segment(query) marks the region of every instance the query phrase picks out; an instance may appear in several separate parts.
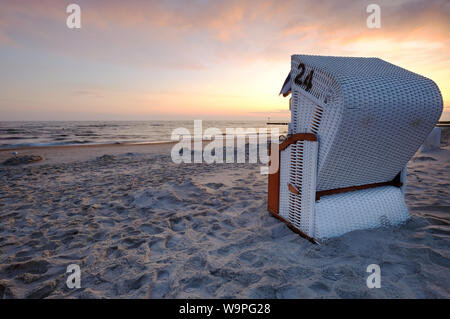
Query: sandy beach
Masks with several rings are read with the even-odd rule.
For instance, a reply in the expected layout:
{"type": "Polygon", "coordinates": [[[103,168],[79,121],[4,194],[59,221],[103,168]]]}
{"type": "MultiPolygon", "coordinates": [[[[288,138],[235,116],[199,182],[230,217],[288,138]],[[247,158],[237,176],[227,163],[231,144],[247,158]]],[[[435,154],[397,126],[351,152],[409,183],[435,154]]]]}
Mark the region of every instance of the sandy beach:
{"type": "MultiPolygon", "coordinates": [[[[0,166],[0,298],[277,298],[450,298],[450,130],[444,127],[441,150],[425,154],[418,152],[408,165],[407,203],[412,217],[407,223],[396,227],[355,231],[316,246],[294,233],[267,212],[267,177],[259,173],[260,164],[174,164],[170,157],[171,144],[31,148],[20,150],[20,155],[33,154],[42,156],[44,160],[30,165],[0,166]],[[66,285],[66,266],[77,263],[81,270],[81,289],[69,289],[66,285]],[[381,289],[369,289],[366,285],[368,264],[378,264],[381,268],[381,289]]],[[[0,152],[0,163],[12,156],[10,150],[0,152]]]]}

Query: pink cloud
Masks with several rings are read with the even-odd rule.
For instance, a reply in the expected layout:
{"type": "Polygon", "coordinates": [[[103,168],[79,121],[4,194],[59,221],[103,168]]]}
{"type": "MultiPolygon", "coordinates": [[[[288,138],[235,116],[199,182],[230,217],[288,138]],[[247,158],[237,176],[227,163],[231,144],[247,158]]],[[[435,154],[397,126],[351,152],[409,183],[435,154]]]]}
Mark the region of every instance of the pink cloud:
{"type": "MultiPolygon", "coordinates": [[[[167,88],[169,92],[180,90],[189,95],[193,87],[198,93],[204,88],[194,86],[217,82],[216,93],[222,93],[223,76],[229,76],[226,81],[245,85],[247,81],[258,81],[265,70],[253,71],[257,65],[269,66],[277,69],[289,68],[289,55],[296,53],[339,55],[377,55],[407,67],[420,66],[419,72],[428,71],[444,84],[444,91],[450,89],[443,79],[445,70],[449,71],[450,44],[448,34],[450,27],[450,3],[443,0],[405,1],[379,0],[382,11],[382,29],[372,30],[366,27],[366,7],[371,1],[348,0],[330,1],[305,0],[265,1],[186,1],[146,1],[142,0],[118,1],[102,1],[80,0],[75,1],[43,0],[37,1],[3,0],[0,12],[0,46],[30,52],[37,52],[62,59],[66,63],[79,66],[100,64],[131,69],[142,78],[148,75],[149,83],[157,78],[159,86],[167,88]],[[67,30],[65,23],[67,15],[65,8],[71,2],[79,3],[82,11],[82,30],[67,30]],[[371,52],[369,42],[387,44],[371,52]],[[188,87],[178,87],[181,81],[188,87]]],[[[84,87],[66,90],[79,95],[90,96],[84,87]]],[[[87,83],[101,82],[105,75],[101,74],[87,83]]],[[[240,88],[235,88],[228,84],[236,92],[240,92],[240,88]]],[[[444,93],[444,99],[448,99],[449,93],[444,93]]],[[[267,95],[272,93],[260,92],[267,95]]]]}
{"type": "MultiPolygon", "coordinates": [[[[158,62],[179,67],[185,63],[193,69],[202,69],[206,64],[192,57],[203,51],[210,64],[220,58],[246,61],[257,56],[271,60],[302,50],[326,48],[331,44],[345,45],[365,37],[388,37],[399,40],[409,37],[433,39],[437,41],[448,41],[449,19],[450,8],[448,2],[437,0],[401,2],[381,1],[383,28],[376,31],[367,29],[365,25],[366,15],[364,2],[351,0],[319,2],[311,0],[295,1],[287,0],[282,3],[278,1],[187,1],[173,2],[149,1],[80,1],[85,41],[80,40],[75,44],[85,46],[83,55],[96,55],[95,52],[109,49],[107,41],[119,48],[127,48],[131,57],[137,50],[156,47],[164,51],[185,50],[184,54],[174,54],[177,58],[171,63],[166,58],[158,62]],[[92,48],[96,43],[107,48],[92,48]]],[[[21,42],[14,36],[20,32],[26,39],[33,38],[52,49],[64,51],[65,46],[74,51],[69,44],[64,45],[64,38],[72,40],[65,29],[65,7],[68,2],[44,0],[32,1],[4,1],[0,15],[0,40],[4,45],[8,41],[21,42]]],[[[103,51],[102,56],[111,55],[103,51]]],[[[167,56],[170,52],[159,54],[167,56]]]]}

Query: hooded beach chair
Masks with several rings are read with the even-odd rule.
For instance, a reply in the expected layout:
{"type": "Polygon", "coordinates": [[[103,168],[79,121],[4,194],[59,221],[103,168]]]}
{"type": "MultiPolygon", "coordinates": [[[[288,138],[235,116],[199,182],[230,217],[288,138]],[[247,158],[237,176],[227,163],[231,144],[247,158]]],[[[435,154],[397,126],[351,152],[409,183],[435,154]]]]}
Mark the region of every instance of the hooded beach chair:
{"type": "Polygon", "coordinates": [[[431,80],[377,58],[340,57],[293,55],[291,59],[291,70],[280,92],[285,96],[292,94],[289,102],[291,114],[288,137],[279,146],[279,152],[271,155],[272,163],[275,156],[279,156],[280,168],[277,173],[269,174],[268,209],[273,215],[289,225],[291,229],[310,240],[332,238],[350,231],[398,224],[407,220],[409,215],[405,202],[406,165],[438,121],[443,108],[442,96],[436,84],[431,80]]]}

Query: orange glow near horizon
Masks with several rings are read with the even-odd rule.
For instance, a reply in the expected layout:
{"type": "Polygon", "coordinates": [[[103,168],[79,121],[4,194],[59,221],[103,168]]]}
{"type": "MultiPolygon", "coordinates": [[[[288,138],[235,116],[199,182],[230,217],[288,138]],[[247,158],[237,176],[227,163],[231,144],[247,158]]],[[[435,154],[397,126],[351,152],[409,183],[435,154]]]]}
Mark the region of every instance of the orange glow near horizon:
{"type": "Polygon", "coordinates": [[[278,96],[279,89],[289,71],[291,54],[310,54],[352,56],[375,56],[430,78],[438,84],[446,107],[442,119],[450,121],[450,40],[448,34],[450,27],[450,4],[439,0],[417,1],[380,1],[382,25],[380,29],[367,29],[365,7],[371,2],[350,0],[342,1],[285,0],[282,5],[275,1],[178,2],[142,1],[77,1],[81,8],[82,29],[70,30],[65,25],[67,2],[44,0],[37,2],[3,1],[0,16],[0,67],[2,71],[0,87],[0,111],[4,120],[175,119],[244,119],[289,118],[288,100],[278,96]]]}

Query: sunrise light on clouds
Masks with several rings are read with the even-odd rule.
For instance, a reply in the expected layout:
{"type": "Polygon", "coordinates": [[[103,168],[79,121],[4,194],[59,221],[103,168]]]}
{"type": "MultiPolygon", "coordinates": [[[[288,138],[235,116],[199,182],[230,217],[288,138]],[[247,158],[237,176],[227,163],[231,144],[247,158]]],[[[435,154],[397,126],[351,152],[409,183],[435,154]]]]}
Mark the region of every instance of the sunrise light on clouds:
{"type": "Polygon", "coordinates": [[[450,2],[444,0],[418,1],[377,1],[381,8],[381,29],[369,29],[366,25],[366,6],[374,1],[140,1],[2,1],[0,12],[0,111],[4,120],[193,119],[262,119],[268,117],[288,118],[287,101],[278,95],[281,84],[289,71],[291,54],[310,54],[378,57],[433,79],[438,85],[444,98],[444,118],[450,119],[450,42],[448,34],[450,27],[450,2]],[[81,7],[82,29],[68,29],[66,25],[66,6],[74,2],[81,7]]]}

